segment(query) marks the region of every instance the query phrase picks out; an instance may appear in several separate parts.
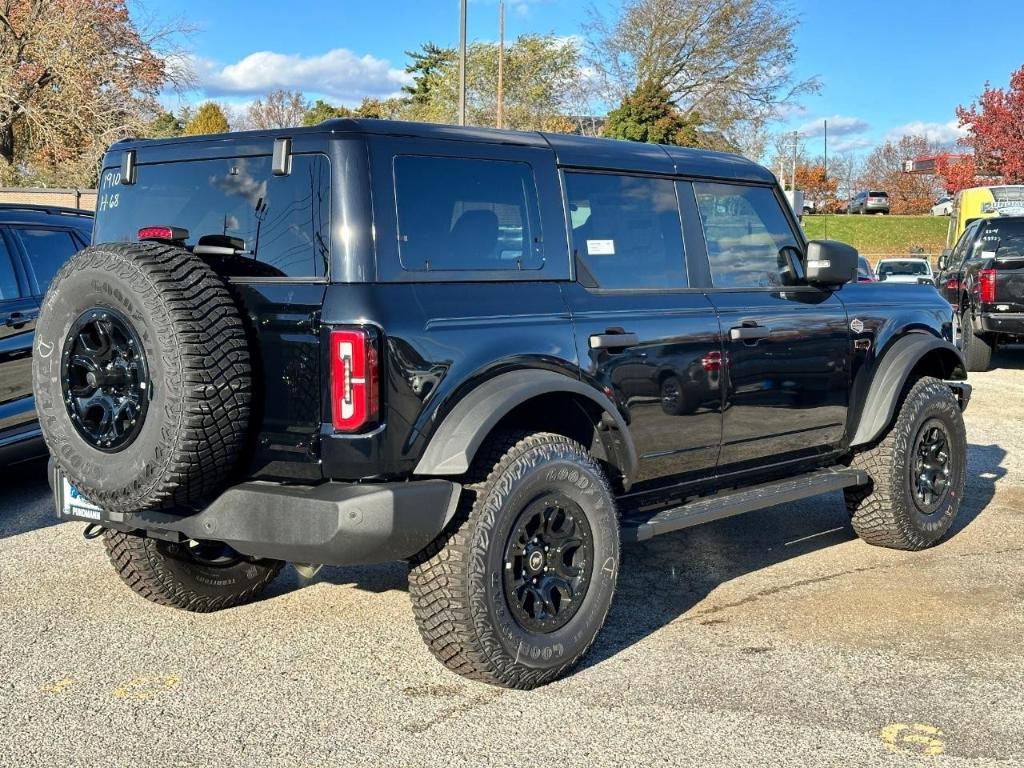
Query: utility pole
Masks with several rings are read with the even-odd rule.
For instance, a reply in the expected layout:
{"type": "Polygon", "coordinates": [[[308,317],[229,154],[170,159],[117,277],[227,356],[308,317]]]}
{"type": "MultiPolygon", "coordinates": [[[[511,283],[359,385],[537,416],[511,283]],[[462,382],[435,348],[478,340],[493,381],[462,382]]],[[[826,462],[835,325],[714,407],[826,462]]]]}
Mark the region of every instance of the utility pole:
{"type": "Polygon", "coordinates": [[[503,128],[504,116],[504,56],[505,52],[504,45],[504,25],[505,21],[504,0],[499,0],[499,44],[498,67],[497,94],[497,128],[503,128]]]}
{"type": "Polygon", "coordinates": [[[467,12],[467,0],[461,0],[460,5],[460,38],[459,61],[459,125],[466,126],[466,58],[467,12]]]}
{"type": "Polygon", "coordinates": [[[792,161],[791,190],[796,190],[795,184],[797,160],[798,140],[799,132],[794,130],[793,135],[793,152],[792,161]]]}

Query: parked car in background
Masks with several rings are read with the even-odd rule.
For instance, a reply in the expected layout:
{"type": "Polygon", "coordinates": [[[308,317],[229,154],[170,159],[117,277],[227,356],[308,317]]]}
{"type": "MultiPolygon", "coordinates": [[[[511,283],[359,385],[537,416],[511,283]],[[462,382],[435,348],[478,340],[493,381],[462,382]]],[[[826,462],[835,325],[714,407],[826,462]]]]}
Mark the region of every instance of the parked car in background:
{"type": "Polygon", "coordinates": [[[976,220],[969,225],[951,253],[944,253],[939,262],[939,285],[944,294],[960,315],[965,359],[969,371],[984,371],[989,367],[992,353],[998,344],[1024,339],[1024,216],[998,216],[976,220]]]}
{"type": "Polygon", "coordinates": [[[954,200],[952,196],[944,196],[935,201],[931,209],[931,214],[934,216],[950,216],[953,210],[954,200]]]}
{"type": "Polygon", "coordinates": [[[883,191],[862,191],[850,201],[848,212],[852,214],[890,214],[890,205],[887,193],[883,191]]]}
{"type": "Polygon", "coordinates": [[[46,451],[36,419],[31,377],[31,359],[34,331],[42,297],[53,275],[70,256],[90,243],[92,220],[91,212],[74,209],[8,204],[0,204],[0,466],[45,455],[46,451]]]}
{"type": "Polygon", "coordinates": [[[869,261],[864,256],[858,256],[858,263],[857,278],[858,282],[877,282],[877,277],[869,261]]]}
{"type": "Polygon", "coordinates": [[[934,274],[929,260],[922,258],[902,258],[898,259],[883,259],[878,262],[876,269],[877,277],[879,281],[890,283],[923,283],[934,284],[934,274]]]}

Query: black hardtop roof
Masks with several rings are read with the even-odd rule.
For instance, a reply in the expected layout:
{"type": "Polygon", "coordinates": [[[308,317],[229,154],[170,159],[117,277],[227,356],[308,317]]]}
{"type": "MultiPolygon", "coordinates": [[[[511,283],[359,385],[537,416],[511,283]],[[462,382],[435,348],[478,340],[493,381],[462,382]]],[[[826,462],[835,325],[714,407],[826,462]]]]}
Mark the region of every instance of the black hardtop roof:
{"type": "Polygon", "coordinates": [[[63,224],[88,228],[92,226],[93,212],[89,210],[47,205],[10,203],[0,203],[0,223],[9,224],[63,224]]]}
{"type": "Polygon", "coordinates": [[[741,156],[714,151],[545,132],[500,130],[492,128],[388,120],[336,118],[308,127],[147,140],[129,139],[113,145],[109,151],[163,147],[167,149],[196,143],[249,144],[280,138],[338,134],[354,134],[471,142],[551,149],[560,165],[573,167],[630,170],[670,175],[677,174],[767,183],[774,183],[775,178],[769,170],[741,156]]]}

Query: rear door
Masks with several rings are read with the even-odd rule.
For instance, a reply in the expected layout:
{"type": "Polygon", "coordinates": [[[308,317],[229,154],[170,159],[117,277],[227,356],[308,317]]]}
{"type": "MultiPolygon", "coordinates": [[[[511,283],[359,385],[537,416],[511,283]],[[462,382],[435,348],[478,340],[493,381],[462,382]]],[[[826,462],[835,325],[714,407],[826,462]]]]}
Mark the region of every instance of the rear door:
{"type": "Polygon", "coordinates": [[[32,298],[9,229],[0,226],[0,443],[31,427],[35,417],[31,384],[31,359],[33,336],[39,309],[38,302],[32,298]]]}
{"type": "Polygon", "coordinates": [[[719,312],[727,359],[722,448],[718,468],[724,472],[806,458],[832,451],[844,438],[848,399],[850,345],[845,307],[833,292],[806,285],[792,275],[782,254],[784,248],[801,249],[801,244],[774,188],[715,182],[694,182],[693,187],[704,231],[711,276],[710,298],[719,312]]]}
{"type": "MultiPolygon", "coordinates": [[[[684,241],[675,183],[671,179],[622,173],[566,171],[564,177],[577,278],[564,289],[574,322],[577,351],[585,377],[612,396],[628,422],[640,459],[636,490],[715,468],[721,432],[721,336],[714,310],[703,291],[691,286],[684,259],[684,241]]],[[[687,229],[699,241],[699,224],[687,229]]]]}

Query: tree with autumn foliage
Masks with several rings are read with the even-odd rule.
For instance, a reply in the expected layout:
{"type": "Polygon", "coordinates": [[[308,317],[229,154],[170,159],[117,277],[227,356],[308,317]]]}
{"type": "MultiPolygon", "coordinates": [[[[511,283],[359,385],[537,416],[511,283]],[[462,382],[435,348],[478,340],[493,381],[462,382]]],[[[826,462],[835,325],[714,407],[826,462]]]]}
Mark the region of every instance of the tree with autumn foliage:
{"type": "Polygon", "coordinates": [[[973,149],[977,169],[987,174],[999,175],[1004,183],[1024,183],[1024,66],[1011,74],[1008,88],[993,88],[987,81],[979,99],[967,107],[959,106],[956,111],[961,127],[967,128],[968,134],[960,143],[973,149]]]}
{"type": "Polygon", "coordinates": [[[936,174],[942,181],[945,192],[954,193],[967,188],[981,185],[985,182],[979,177],[978,169],[973,155],[964,155],[948,153],[944,153],[936,156],[936,174]]]}
{"type": "Polygon", "coordinates": [[[888,194],[892,214],[921,214],[929,212],[932,204],[941,191],[941,181],[935,176],[905,172],[906,163],[918,157],[939,154],[942,148],[921,135],[905,135],[894,141],[887,141],[874,149],[865,160],[864,168],[859,180],[861,190],[873,190],[884,191],[888,194]]]}
{"type": "Polygon", "coordinates": [[[799,164],[796,169],[795,176],[796,189],[803,191],[805,202],[814,202],[816,213],[833,212],[837,209],[838,178],[828,178],[824,164],[820,163],[813,164],[799,164]]]}
{"type": "Polygon", "coordinates": [[[187,136],[224,133],[229,131],[229,121],[222,107],[214,102],[210,101],[201,105],[185,126],[182,133],[187,136]]]}
{"type": "Polygon", "coordinates": [[[148,29],[131,17],[125,0],[0,0],[0,174],[7,183],[38,179],[68,184],[87,184],[93,179],[98,158],[107,145],[129,135],[143,133],[159,110],[155,99],[162,88],[184,77],[183,71],[167,62],[180,60],[172,44],[176,34],[172,28],[148,29]]]}

